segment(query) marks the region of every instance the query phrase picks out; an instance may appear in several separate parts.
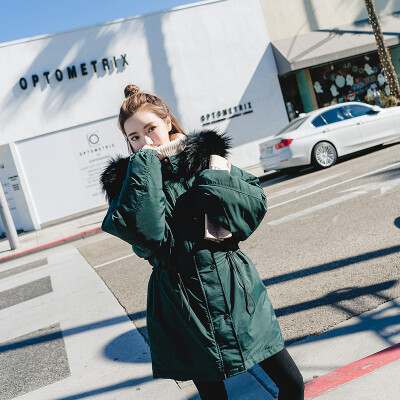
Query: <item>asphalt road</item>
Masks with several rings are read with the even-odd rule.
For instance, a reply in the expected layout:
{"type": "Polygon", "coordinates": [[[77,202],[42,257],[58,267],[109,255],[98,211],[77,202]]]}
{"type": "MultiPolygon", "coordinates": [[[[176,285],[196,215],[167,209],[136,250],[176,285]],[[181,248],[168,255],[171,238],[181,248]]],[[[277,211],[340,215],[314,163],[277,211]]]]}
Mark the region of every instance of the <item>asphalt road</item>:
{"type": "MultiPolygon", "coordinates": [[[[262,185],[268,198],[269,208],[267,215],[258,229],[241,247],[252,259],[266,285],[287,343],[326,331],[341,322],[400,296],[400,144],[396,143],[347,158],[328,170],[316,171],[307,167],[295,174],[275,173],[262,177],[262,185]]],[[[100,236],[98,240],[78,248],[81,253],[96,270],[123,306],[142,334],[146,337],[145,315],[147,283],[151,270],[147,263],[132,254],[130,246],[115,238],[100,236]]]]}

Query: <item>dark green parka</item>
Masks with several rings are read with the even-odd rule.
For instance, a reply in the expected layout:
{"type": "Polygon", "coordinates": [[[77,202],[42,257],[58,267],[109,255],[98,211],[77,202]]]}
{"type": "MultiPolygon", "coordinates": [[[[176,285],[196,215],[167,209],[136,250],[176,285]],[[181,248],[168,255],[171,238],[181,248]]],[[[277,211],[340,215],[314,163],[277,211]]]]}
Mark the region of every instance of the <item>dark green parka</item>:
{"type": "MultiPolygon", "coordinates": [[[[266,198],[257,178],[233,166],[230,173],[226,171],[202,169],[217,147],[227,145],[226,140],[211,130],[190,135],[186,148],[179,154],[165,159],[160,162],[155,151],[143,149],[131,156],[127,165],[121,160],[110,165],[102,180],[111,204],[102,226],[103,230],[131,244],[134,252],[148,261],[153,268],[148,287],[147,322],[154,376],[179,380],[218,381],[240,373],[281,350],[284,345],[280,329],[264,285],[250,259],[240,250],[238,243],[248,238],[259,225],[266,212],[266,198]],[[232,237],[219,244],[204,239],[204,224],[205,214],[232,233],[232,237]],[[120,178],[124,178],[121,189],[115,182],[120,178]]],[[[226,148],[218,153],[225,156],[226,148]]]]}

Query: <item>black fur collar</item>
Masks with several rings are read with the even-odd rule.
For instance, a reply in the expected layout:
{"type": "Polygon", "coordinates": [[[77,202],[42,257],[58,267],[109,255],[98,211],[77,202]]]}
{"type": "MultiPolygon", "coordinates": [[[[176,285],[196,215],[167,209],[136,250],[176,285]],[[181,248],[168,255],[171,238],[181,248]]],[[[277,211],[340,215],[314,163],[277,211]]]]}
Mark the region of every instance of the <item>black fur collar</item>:
{"type": "MultiPolygon", "coordinates": [[[[225,134],[220,134],[213,130],[203,130],[201,131],[192,133],[188,135],[185,141],[185,149],[180,153],[179,162],[179,172],[181,176],[189,177],[196,174],[205,169],[208,168],[210,155],[215,154],[226,158],[231,147],[231,139],[225,134]]],[[[100,180],[102,189],[106,196],[108,202],[110,203],[112,199],[117,199],[121,190],[123,182],[125,178],[129,161],[129,157],[118,156],[111,160],[101,175],[100,180]]]]}

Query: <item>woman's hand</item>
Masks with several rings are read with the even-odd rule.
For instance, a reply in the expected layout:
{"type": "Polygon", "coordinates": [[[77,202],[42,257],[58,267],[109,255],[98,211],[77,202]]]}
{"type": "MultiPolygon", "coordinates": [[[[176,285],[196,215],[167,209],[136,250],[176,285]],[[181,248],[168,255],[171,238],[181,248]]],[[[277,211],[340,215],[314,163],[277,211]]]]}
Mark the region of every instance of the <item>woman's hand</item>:
{"type": "Polygon", "coordinates": [[[145,145],[141,148],[144,149],[148,149],[156,151],[158,156],[159,161],[160,160],[164,157],[157,151],[157,148],[152,147],[149,145],[145,145]]]}

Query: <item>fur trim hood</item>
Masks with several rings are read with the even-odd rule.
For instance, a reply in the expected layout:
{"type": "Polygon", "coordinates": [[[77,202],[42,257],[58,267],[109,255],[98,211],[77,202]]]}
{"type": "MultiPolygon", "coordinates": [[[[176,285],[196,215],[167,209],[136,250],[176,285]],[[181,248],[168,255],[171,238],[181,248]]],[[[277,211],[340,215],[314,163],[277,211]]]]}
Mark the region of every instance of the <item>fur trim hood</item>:
{"type": "MultiPolygon", "coordinates": [[[[197,174],[203,170],[208,168],[210,156],[215,154],[226,158],[231,147],[231,138],[224,134],[220,134],[213,130],[204,130],[192,133],[187,136],[184,142],[185,146],[184,150],[179,155],[179,171],[181,175],[188,177],[197,174]]],[[[125,178],[130,157],[117,156],[116,158],[111,159],[107,166],[102,173],[100,179],[100,184],[108,202],[110,203],[112,199],[118,198],[123,182],[125,178]]]]}

